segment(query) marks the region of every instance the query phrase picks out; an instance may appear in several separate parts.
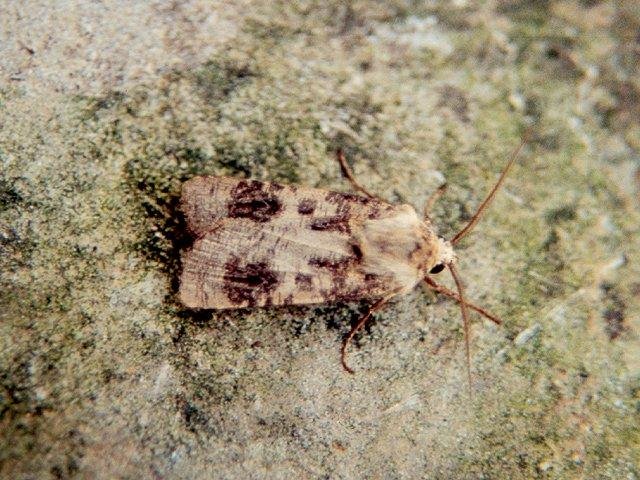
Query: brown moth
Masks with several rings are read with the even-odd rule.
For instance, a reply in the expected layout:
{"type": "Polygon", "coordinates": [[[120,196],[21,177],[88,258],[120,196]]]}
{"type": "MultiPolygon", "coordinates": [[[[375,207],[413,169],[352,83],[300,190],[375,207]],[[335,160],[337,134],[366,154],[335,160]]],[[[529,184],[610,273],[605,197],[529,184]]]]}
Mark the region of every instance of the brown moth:
{"type": "MultiPolygon", "coordinates": [[[[461,304],[465,330],[467,364],[469,369],[469,328],[466,307],[470,307],[498,324],[498,319],[484,310],[464,300],[462,286],[455,269],[456,255],[452,247],[473,228],[480,214],[492,199],[515,160],[519,147],[509,161],[496,184],[467,226],[449,241],[439,237],[427,215],[421,217],[411,205],[393,205],[377,199],[356,182],[340,151],[338,156],[343,172],[361,195],[328,191],[320,189],[233,178],[206,176],[192,178],[183,185],[181,204],[189,231],[195,238],[194,245],[183,253],[179,295],[183,304],[190,308],[225,309],[282,305],[295,305],[373,299],[377,300],[344,340],[342,351],[342,365],[351,373],[345,359],[347,345],[372,314],[395,296],[408,293],[422,281],[433,290],[453,298],[461,304]],[[458,294],[434,282],[428,275],[438,273],[446,267],[450,269],[458,290],[458,294]]],[[[442,189],[428,202],[429,207],[442,189]]]]}

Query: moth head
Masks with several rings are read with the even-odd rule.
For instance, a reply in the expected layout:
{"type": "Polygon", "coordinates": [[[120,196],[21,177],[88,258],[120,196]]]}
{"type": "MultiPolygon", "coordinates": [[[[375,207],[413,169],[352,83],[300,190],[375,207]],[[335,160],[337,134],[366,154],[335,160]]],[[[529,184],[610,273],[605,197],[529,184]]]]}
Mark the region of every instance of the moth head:
{"type": "Polygon", "coordinates": [[[530,129],[525,135],[522,142],[512,155],[496,183],[465,227],[449,240],[438,237],[438,249],[435,264],[428,270],[428,274],[436,274],[442,272],[446,266],[450,272],[456,286],[457,294],[439,285],[426,276],[425,283],[438,292],[447,294],[457,300],[461,308],[465,337],[465,346],[469,391],[471,392],[470,332],[467,308],[472,308],[496,323],[501,324],[500,320],[489,314],[485,310],[467,302],[464,296],[463,285],[457,272],[456,264],[456,256],[452,248],[473,229],[483,213],[493,200],[496,193],[503,183],[508,172],[514,164],[519,152],[526,142],[530,132],[530,129]]]}
{"type": "Polygon", "coordinates": [[[429,269],[428,274],[437,274],[443,271],[446,266],[451,264],[457,260],[453,247],[449,241],[443,238],[439,237],[437,239],[438,248],[437,251],[436,263],[429,269]]]}

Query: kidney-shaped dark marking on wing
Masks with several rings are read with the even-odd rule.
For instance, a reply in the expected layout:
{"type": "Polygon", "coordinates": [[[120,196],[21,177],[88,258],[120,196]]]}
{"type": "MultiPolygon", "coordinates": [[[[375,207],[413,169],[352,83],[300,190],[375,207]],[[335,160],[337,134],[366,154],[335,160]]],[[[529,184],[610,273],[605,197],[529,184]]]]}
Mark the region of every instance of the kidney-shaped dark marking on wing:
{"type": "Polygon", "coordinates": [[[280,281],[278,273],[272,269],[267,261],[242,264],[238,257],[233,257],[224,265],[225,273],[223,279],[223,289],[230,301],[236,304],[241,305],[247,302],[247,306],[255,306],[261,303],[269,304],[270,296],[276,289],[280,281]]]}
{"type": "Polygon", "coordinates": [[[282,202],[278,197],[277,191],[282,189],[280,185],[267,184],[257,181],[240,181],[231,193],[231,197],[227,205],[229,218],[245,218],[262,223],[267,222],[276,215],[280,214],[283,208],[282,202]]]}

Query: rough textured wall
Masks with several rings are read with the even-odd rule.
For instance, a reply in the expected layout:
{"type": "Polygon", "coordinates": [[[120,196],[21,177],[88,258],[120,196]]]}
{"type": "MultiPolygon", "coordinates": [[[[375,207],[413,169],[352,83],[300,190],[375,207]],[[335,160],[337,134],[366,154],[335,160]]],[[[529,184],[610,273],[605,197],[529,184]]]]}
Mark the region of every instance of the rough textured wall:
{"type": "Polygon", "coordinates": [[[0,475],[4,478],[638,478],[640,474],[640,280],[638,231],[640,195],[640,19],[635,1],[446,2],[360,1],[348,2],[107,2],[7,0],[0,7],[0,475]],[[340,340],[367,307],[366,303],[219,312],[185,310],[176,300],[179,251],[188,243],[176,205],[181,183],[195,174],[220,174],[347,190],[334,159],[335,148],[344,147],[359,181],[386,199],[420,207],[443,180],[451,186],[432,214],[443,235],[449,237],[469,218],[529,125],[532,139],[489,213],[457,250],[468,296],[505,319],[503,328],[477,318],[472,329],[473,399],[467,396],[462,328],[457,305],[421,290],[393,302],[358,338],[350,359],[358,374],[350,377],[338,365],[340,340]]]}

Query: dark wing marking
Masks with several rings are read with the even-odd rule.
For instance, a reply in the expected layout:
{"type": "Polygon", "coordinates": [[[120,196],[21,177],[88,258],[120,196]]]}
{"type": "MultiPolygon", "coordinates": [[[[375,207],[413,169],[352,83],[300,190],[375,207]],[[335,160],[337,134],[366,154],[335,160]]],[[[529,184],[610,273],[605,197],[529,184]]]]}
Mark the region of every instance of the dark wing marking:
{"type": "Polygon", "coordinates": [[[180,285],[180,295],[184,304],[190,307],[220,309],[275,305],[306,304],[380,297],[395,287],[393,279],[367,273],[361,268],[362,255],[353,247],[354,238],[342,231],[328,230],[314,230],[308,227],[310,220],[300,221],[300,215],[289,217],[289,222],[280,219],[277,224],[270,222],[257,222],[244,218],[224,218],[217,221],[215,228],[196,240],[192,248],[183,254],[183,269],[180,285]]]}
{"type": "Polygon", "coordinates": [[[184,253],[180,292],[183,303],[190,307],[209,308],[235,308],[253,306],[321,303],[328,301],[379,297],[395,286],[392,279],[364,272],[362,268],[363,251],[359,243],[358,233],[366,220],[395,215],[398,207],[360,196],[317,189],[222,177],[195,177],[184,184],[180,208],[185,214],[188,228],[197,238],[192,248],[184,253]]]}
{"type": "Polygon", "coordinates": [[[334,231],[342,233],[350,233],[352,223],[368,218],[372,219],[392,212],[395,207],[386,203],[356,195],[303,187],[281,185],[272,183],[223,177],[202,176],[193,178],[183,185],[181,204],[181,209],[185,215],[188,228],[195,237],[200,237],[215,228],[217,223],[226,218],[245,219],[260,224],[293,225],[302,218],[310,219],[309,227],[318,231],[334,231]]]}

